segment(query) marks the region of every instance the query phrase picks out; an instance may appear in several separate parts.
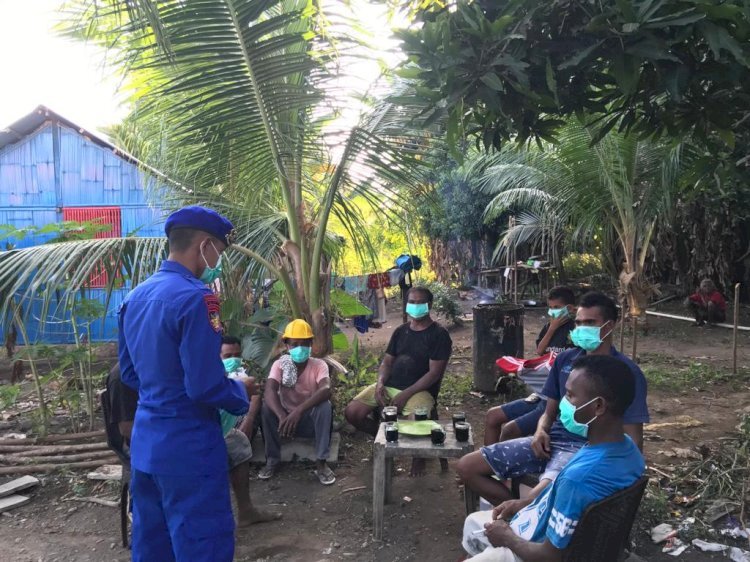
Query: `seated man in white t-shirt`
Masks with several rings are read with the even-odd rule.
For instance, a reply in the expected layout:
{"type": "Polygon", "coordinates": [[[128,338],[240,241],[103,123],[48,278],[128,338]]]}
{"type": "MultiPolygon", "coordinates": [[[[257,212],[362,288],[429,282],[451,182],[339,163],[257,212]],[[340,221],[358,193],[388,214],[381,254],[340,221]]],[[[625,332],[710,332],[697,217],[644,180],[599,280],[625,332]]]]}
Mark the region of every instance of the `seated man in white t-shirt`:
{"type": "Polygon", "coordinates": [[[259,479],[266,480],[274,475],[281,457],[281,437],[292,437],[297,436],[314,438],[316,453],[316,476],[323,485],[332,485],[337,478],[326,462],[329,454],[332,423],[331,389],[328,367],[324,361],[310,357],[313,335],[310,325],[302,319],[296,319],[288,324],[283,335],[283,340],[289,353],[281,356],[272,366],[265,387],[261,415],[266,457],[266,465],[258,474],[259,479]]]}
{"type": "Polygon", "coordinates": [[[464,527],[463,546],[473,560],[501,562],[517,562],[524,561],[557,562],[562,559],[562,552],[568,545],[583,513],[588,506],[632,485],[645,471],[645,462],[639,450],[623,429],[623,415],[634,399],[635,393],[634,375],[625,363],[611,356],[587,355],[576,360],[566,384],[566,394],[560,403],[560,419],[567,430],[588,439],[588,444],[577,452],[552,483],[531,503],[525,506],[517,500],[503,502],[491,511],[475,512],[467,517],[464,527]]]}

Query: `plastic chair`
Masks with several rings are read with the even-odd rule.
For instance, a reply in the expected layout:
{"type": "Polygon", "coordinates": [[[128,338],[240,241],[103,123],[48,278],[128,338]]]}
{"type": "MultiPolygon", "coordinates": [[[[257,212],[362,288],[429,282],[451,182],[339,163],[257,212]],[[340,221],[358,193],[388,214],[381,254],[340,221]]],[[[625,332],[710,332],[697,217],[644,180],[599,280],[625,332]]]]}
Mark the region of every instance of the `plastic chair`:
{"type": "Polygon", "coordinates": [[[638,509],[648,481],[644,475],[631,486],[589,506],[583,514],[575,530],[571,541],[562,554],[562,562],[618,561],[622,559],[638,509]]]}
{"type": "Polygon", "coordinates": [[[100,392],[100,401],[107,439],[107,443],[110,449],[116,453],[120,460],[122,465],[122,474],[120,490],[120,523],[122,543],[124,548],[129,548],[128,532],[129,514],[129,493],[130,471],[130,459],[129,455],[125,450],[125,441],[119,430],[117,423],[112,422],[109,395],[109,391],[106,389],[100,392]]]}

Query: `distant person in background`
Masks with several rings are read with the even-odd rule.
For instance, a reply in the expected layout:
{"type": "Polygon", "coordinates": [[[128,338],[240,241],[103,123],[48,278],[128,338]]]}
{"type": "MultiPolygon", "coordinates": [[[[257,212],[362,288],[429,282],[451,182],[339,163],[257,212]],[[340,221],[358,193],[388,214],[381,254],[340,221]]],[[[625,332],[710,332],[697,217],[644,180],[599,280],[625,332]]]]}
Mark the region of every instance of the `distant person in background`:
{"type": "Polygon", "coordinates": [[[690,311],[695,318],[694,326],[699,327],[707,323],[712,324],[724,322],[726,318],[726,302],[724,298],[716,288],[712,280],[703,278],[697,291],[686,299],[684,304],[690,311]]]}
{"type": "MultiPolygon", "coordinates": [[[[486,413],[484,444],[488,445],[533,434],[546,407],[546,398],[535,392],[528,397],[490,408],[486,413]]],[[[563,285],[551,289],[548,294],[548,308],[547,315],[549,320],[542,328],[536,340],[536,352],[539,356],[549,353],[560,353],[574,346],[570,339],[570,333],[575,328],[576,300],[573,290],[563,285]]]]}

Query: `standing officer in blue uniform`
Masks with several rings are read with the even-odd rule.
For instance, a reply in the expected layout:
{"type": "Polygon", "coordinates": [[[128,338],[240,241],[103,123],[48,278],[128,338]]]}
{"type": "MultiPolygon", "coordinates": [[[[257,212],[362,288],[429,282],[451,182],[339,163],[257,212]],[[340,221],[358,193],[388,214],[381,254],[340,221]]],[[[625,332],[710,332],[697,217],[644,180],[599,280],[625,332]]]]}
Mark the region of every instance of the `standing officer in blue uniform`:
{"type": "Polygon", "coordinates": [[[158,272],[136,287],[126,298],[119,313],[119,358],[123,382],[139,392],[139,397],[131,443],[133,514],[133,536],[132,557],[135,562],[197,561],[230,562],[234,553],[234,529],[227,466],[227,453],[219,419],[219,408],[239,416],[249,409],[249,396],[257,392],[252,378],[241,381],[227,379],[220,355],[222,328],[219,316],[219,302],[207,286],[220,275],[220,254],[228,247],[233,227],[229,221],[214,211],[203,207],[189,206],[172,213],[167,219],[165,229],[169,244],[169,255],[158,272]]]}

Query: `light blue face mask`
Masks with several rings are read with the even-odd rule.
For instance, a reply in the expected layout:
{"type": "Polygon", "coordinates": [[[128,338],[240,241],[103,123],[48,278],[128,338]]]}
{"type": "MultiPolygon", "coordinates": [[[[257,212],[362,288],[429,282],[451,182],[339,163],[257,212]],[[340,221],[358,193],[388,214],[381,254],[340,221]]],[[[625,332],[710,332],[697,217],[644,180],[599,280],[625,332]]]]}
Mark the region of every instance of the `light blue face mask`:
{"type": "Polygon", "coordinates": [[[297,346],[289,349],[289,354],[292,360],[296,363],[303,363],[309,359],[311,354],[311,347],[307,346],[297,346]]]}
{"type": "Polygon", "coordinates": [[[577,326],[570,334],[571,340],[573,344],[588,352],[594,351],[596,349],[602,344],[604,338],[605,338],[612,332],[610,331],[602,337],[600,332],[603,327],[591,326],[577,326]]]}
{"type": "Polygon", "coordinates": [[[563,318],[561,317],[567,316],[569,310],[565,307],[560,309],[555,309],[549,308],[548,311],[548,316],[554,319],[563,318]]]}
{"type": "Polygon", "coordinates": [[[424,317],[428,315],[430,311],[428,303],[407,303],[405,311],[410,316],[415,319],[419,319],[424,317]]]}
{"type": "Polygon", "coordinates": [[[599,416],[595,416],[585,424],[575,420],[575,413],[598,399],[597,397],[582,405],[577,408],[565,397],[563,397],[559,404],[560,412],[560,420],[567,431],[584,438],[587,438],[589,426],[599,416]]]}
{"type": "Polygon", "coordinates": [[[222,271],[221,260],[221,255],[216,249],[212,242],[211,244],[212,246],[217,253],[219,257],[216,264],[213,268],[209,267],[208,263],[203,253],[203,251],[201,248],[201,256],[203,259],[206,266],[199,279],[199,280],[208,285],[212,283],[221,276],[222,271]]]}
{"type": "Polygon", "coordinates": [[[235,357],[230,357],[222,360],[226,372],[229,373],[233,372],[237,370],[241,367],[241,358],[235,357]]]}

